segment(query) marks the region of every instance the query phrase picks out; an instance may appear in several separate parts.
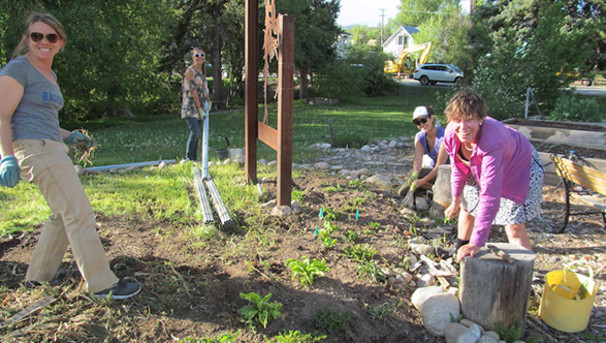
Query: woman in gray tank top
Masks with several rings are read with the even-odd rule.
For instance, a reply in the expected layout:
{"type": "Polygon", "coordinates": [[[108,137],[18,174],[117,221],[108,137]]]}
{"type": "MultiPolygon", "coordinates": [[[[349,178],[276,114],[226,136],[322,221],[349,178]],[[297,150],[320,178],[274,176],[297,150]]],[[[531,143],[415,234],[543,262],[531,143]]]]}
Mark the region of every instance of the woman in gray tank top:
{"type": "Polygon", "coordinates": [[[88,289],[94,296],[106,298],[125,299],[136,295],[142,288],[138,283],[119,280],[111,270],[96,230],[96,222],[91,204],[81,184],[72,162],[67,154],[68,148],[64,142],[92,145],[92,140],[78,131],[70,132],[59,127],[58,111],[63,107],[63,98],[52,65],[55,55],[65,46],[66,36],[64,28],[55,17],[47,13],[33,13],[27,18],[24,33],[11,61],[0,70],[0,179],[0,186],[15,187],[21,179],[35,184],[42,193],[52,212],[42,230],[25,277],[27,287],[37,287],[43,282],[59,281],[57,275],[67,276],[58,271],[68,246],[71,246],[74,257],[88,289]]]}

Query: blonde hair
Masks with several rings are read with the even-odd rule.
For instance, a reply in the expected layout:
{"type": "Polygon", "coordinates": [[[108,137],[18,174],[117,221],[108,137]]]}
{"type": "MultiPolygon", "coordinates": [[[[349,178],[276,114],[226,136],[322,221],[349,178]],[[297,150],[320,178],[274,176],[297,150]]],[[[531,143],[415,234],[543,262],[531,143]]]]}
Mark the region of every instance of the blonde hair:
{"type": "Polygon", "coordinates": [[[476,93],[470,90],[461,90],[454,94],[448,102],[445,112],[446,117],[448,121],[459,120],[470,120],[476,117],[482,119],[487,116],[488,109],[485,101],[476,93]]]}
{"type": "Polygon", "coordinates": [[[29,29],[32,24],[36,22],[42,22],[53,28],[62,40],[66,43],[67,39],[64,27],[62,25],[52,14],[48,13],[32,12],[27,18],[25,22],[25,26],[23,34],[20,41],[16,47],[11,55],[11,59],[27,53],[29,49],[26,43],[29,33],[29,29]]]}

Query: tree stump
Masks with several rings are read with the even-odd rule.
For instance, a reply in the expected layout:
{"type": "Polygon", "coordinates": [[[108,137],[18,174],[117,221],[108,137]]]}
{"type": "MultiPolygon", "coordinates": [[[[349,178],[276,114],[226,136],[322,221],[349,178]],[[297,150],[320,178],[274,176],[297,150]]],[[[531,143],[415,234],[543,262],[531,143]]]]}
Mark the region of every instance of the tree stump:
{"type": "Polygon", "coordinates": [[[432,188],[433,196],[433,200],[430,209],[430,216],[434,218],[444,218],[444,210],[450,205],[451,201],[451,186],[450,182],[451,166],[449,165],[439,165],[438,171],[435,182],[432,188]]]}
{"type": "Polygon", "coordinates": [[[466,257],[463,261],[461,267],[461,282],[459,296],[463,316],[482,326],[486,330],[495,330],[500,323],[506,328],[516,325],[521,325],[522,333],[524,329],[528,301],[531,290],[532,276],[535,256],[533,252],[517,245],[505,243],[487,243],[507,253],[512,259],[511,263],[493,253],[484,246],[477,255],[472,258],[466,257]]]}

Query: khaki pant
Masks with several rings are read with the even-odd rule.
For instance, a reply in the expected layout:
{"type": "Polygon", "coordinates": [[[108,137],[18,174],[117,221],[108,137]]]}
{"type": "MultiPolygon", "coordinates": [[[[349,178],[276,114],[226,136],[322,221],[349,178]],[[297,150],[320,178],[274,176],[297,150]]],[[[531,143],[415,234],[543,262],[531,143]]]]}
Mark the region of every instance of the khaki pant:
{"type": "Polygon", "coordinates": [[[15,155],[20,162],[22,170],[21,176],[24,181],[33,182],[39,189],[48,203],[52,213],[44,225],[27,271],[26,279],[39,282],[52,280],[56,274],[69,244],[71,248],[77,264],[90,292],[94,293],[108,288],[117,283],[118,279],[111,270],[96,230],[96,223],[91,203],[82,186],[71,160],[67,155],[68,149],[64,143],[50,140],[14,140],[15,155]]]}

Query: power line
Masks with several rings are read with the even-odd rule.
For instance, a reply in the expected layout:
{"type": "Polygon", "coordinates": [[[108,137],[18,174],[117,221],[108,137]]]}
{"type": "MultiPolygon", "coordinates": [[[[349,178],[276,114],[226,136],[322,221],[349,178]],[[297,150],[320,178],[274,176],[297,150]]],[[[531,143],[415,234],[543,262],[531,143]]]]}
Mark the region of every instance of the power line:
{"type": "Polygon", "coordinates": [[[384,40],[384,24],[385,10],[387,9],[381,8],[380,10],[381,12],[381,16],[380,14],[381,20],[381,45],[383,44],[384,40]]]}

